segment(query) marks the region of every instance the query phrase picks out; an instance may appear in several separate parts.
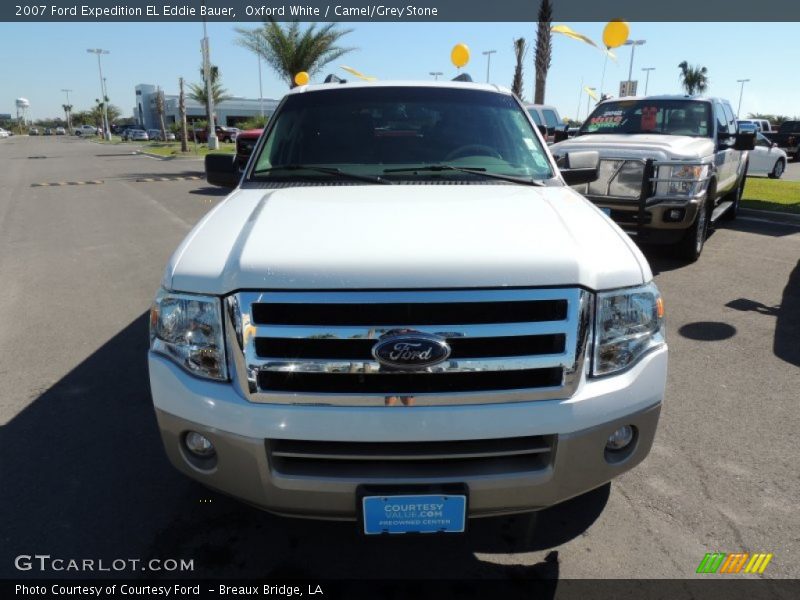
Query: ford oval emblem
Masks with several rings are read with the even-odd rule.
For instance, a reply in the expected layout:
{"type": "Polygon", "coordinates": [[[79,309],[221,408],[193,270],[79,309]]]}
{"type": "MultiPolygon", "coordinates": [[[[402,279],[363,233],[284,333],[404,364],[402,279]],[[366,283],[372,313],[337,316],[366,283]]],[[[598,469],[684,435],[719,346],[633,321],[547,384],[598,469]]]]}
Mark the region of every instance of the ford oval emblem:
{"type": "Polygon", "coordinates": [[[418,332],[405,332],[397,335],[389,331],[389,335],[384,335],[372,350],[373,357],[383,365],[400,370],[417,370],[438,364],[446,360],[451,352],[451,348],[444,339],[435,335],[418,332]]]}

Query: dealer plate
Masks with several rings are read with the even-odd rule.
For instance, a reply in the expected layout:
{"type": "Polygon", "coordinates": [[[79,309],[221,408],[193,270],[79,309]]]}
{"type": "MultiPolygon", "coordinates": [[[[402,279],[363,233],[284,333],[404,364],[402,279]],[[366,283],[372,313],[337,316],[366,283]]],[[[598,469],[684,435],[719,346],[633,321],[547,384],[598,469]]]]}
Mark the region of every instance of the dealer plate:
{"type": "Polygon", "coordinates": [[[427,494],[429,495],[401,495],[367,496],[362,498],[364,532],[368,535],[410,533],[461,533],[465,531],[466,515],[466,495],[457,495],[427,494]]]}

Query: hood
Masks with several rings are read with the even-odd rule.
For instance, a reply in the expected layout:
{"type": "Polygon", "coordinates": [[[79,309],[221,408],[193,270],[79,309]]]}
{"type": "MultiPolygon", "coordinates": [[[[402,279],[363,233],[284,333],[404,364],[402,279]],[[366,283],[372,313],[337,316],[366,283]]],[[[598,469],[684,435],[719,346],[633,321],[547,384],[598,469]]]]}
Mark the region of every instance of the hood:
{"type": "Polygon", "coordinates": [[[651,158],[663,160],[683,160],[698,159],[714,155],[714,142],[709,138],[685,136],[634,134],[588,134],[566,140],[549,147],[554,155],[562,155],[568,151],[587,150],[596,150],[600,152],[601,157],[640,158],[651,158]]]}
{"type": "Polygon", "coordinates": [[[194,228],[169,261],[162,284],[175,291],[223,294],[242,289],[390,289],[581,285],[594,290],[636,285],[649,281],[652,276],[646,262],[632,241],[597,208],[568,187],[534,187],[511,185],[348,185],[237,190],[223,201],[194,228]]]}

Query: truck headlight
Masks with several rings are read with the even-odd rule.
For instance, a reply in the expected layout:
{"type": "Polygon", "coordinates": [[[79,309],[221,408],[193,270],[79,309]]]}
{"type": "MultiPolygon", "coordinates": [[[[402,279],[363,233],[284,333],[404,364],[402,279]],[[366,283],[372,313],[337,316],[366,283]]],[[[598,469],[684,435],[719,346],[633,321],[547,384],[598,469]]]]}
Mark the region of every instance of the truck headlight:
{"type": "Polygon", "coordinates": [[[624,369],[633,364],[647,352],[665,343],[664,326],[664,308],[661,296],[654,282],[641,287],[616,290],[597,293],[593,371],[594,376],[606,375],[624,369]]]}
{"type": "Polygon", "coordinates": [[[708,173],[709,165],[666,165],[658,167],[657,185],[656,194],[660,196],[694,196],[700,194],[706,186],[708,173]]]}
{"type": "Polygon", "coordinates": [[[160,289],[151,308],[150,319],[150,347],[152,351],[165,355],[192,374],[211,379],[220,380],[227,380],[227,373],[222,326],[220,299],[215,297],[171,292],[160,289]]]}

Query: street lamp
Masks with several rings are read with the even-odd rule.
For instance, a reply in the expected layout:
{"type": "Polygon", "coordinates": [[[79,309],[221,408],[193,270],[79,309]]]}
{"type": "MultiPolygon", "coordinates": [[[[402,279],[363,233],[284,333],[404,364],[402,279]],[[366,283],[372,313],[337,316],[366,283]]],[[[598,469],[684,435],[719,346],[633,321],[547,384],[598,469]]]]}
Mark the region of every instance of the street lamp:
{"type": "Polygon", "coordinates": [[[737,111],[736,117],[738,120],[740,112],[743,93],[744,82],[745,83],[751,81],[748,79],[741,79],[736,82],[741,84],[740,91],[740,96],[737,111]]]}
{"type": "Polygon", "coordinates": [[[434,77],[434,80],[438,80],[438,77],[444,74],[442,73],[444,72],[433,71],[435,72],[429,72],[429,76],[430,75],[434,77]]]}
{"type": "MultiPolygon", "coordinates": [[[[203,16],[203,28],[204,36],[201,42],[201,46],[203,55],[203,69],[206,87],[208,114],[208,146],[209,150],[214,150],[218,149],[218,139],[216,133],[214,114],[214,101],[212,93],[212,88],[210,58],[209,40],[207,34],[206,18],[203,16]]],[[[203,4],[205,8],[205,1],[203,4]]]]}
{"type": "Polygon", "coordinates": [[[655,70],[655,68],[651,67],[647,68],[641,68],[643,69],[641,70],[646,72],[646,82],[644,95],[646,96],[647,94],[649,82],[649,77],[650,71],[655,70]]]}
{"type": "Polygon", "coordinates": [[[487,73],[486,78],[487,84],[490,80],[490,73],[491,55],[497,52],[496,50],[490,50],[488,51],[483,51],[482,54],[486,56],[487,56],[487,73]]]}
{"type": "Polygon", "coordinates": [[[68,89],[61,89],[61,91],[66,93],[66,97],[67,103],[66,102],[67,124],[67,130],[69,135],[73,134],[72,133],[71,118],[71,111],[72,107],[70,103],[69,97],[69,93],[74,90],[68,89]]]}
{"type": "Polygon", "coordinates": [[[262,84],[262,73],[261,56],[262,55],[258,54],[258,61],[259,83],[259,95],[260,111],[260,115],[263,120],[264,114],[263,91],[262,84]]]}
{"type": "Polygon", "coordinates": [[[646,43],[646,40],[628,40],[624,42],[624,45],[628,45],[632,47],[631,54],[629,69],[628,82],[632,81],[631,80],[632,74],[632,68],[636,46],[643,45],[646,43]]]}
{"type": "Polygon", "coordinates": [[[101,59],[101,55],[105,55],[110,54],[110,51],[105,50],[97,48],[99,49],[87,49],[87,52],[97,55],[102,97],[103,101],[103,106],[104,114],[103,112],[104,124],[104,138],[106,141],[110,141],[111,137],[108,120],[107,102],[107,98],[105,94],[105,89],[104,80],[102,72],[101,59]]]}

